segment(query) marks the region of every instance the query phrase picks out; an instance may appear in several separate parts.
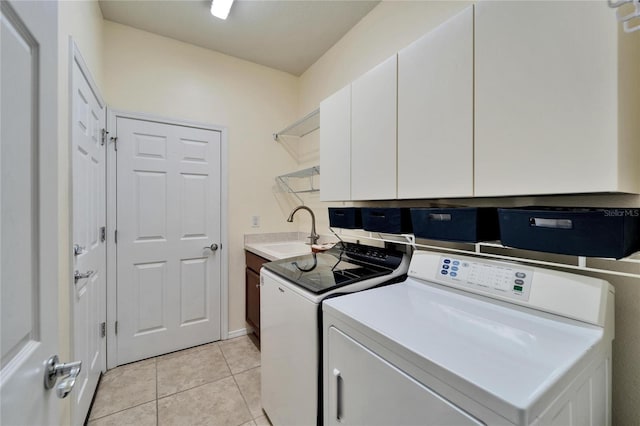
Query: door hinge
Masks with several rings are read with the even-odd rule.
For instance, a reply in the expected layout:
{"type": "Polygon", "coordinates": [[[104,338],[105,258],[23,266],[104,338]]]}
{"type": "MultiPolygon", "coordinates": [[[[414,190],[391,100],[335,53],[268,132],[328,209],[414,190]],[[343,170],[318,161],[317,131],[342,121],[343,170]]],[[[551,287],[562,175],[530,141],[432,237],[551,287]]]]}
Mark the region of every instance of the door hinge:
{"type": "Polygon", "coordinates": [[[102,322],[100,325],[100,330],[101,336],[102,338],[106,337],[106,322],[102,322]]]}
{"type": "Polygon", "coordinates": [[[118,232],[119,231],[115,230],[114,235],[114,240],[117,245],[118,242],[118,232]]]}
{"type": "Polygon", "coordinates": [[[104,226],[102,227],[100,227],[100,238],[101,242],[105,242],[106,240],[106,227],[104,226]]]}
{"type": "Polygon", "coordinates": [[[115,321],[115,325],[114,329],[116,336],[118,333],[118,321],[115,321]]]}
{"type": "Polygon", "coordinates": [[[101,146],[104,146],[106,142],[107,136],[110,133],[103,128],[102,130],[101,141],[101,146]]]}
{"type": "Polygon", "coordinates": [[[117,142],[118,139],[117,136],[114,136],[109,139],[114,143],[114,150],[116,151],[118,150],[117,145],[118,147],[117,142]]]}

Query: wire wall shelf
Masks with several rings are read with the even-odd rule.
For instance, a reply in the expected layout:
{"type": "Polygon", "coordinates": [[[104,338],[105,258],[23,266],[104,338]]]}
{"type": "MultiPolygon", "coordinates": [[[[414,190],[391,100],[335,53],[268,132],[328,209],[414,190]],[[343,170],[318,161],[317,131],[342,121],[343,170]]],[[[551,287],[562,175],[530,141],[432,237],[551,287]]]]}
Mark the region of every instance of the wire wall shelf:
{"type": "Polygon", "coordinates": [[[276,182],[279,188],[284,192],[292,194],[299,200],[302,205],[304,202],[298,194],[319,192],[319,188],[314,178],[320,174],[320,166],[314,166],[309,168],[282,175],[276,177],[276,182]]]}
{"type": "Polygon", "coordinates": [[[320,127],[320,110],[316,109],[304,117],[278,132],[273,134],[274,141],[280,141],[283,136],[299,137],[303,137],[316,130],[320,127]]]}

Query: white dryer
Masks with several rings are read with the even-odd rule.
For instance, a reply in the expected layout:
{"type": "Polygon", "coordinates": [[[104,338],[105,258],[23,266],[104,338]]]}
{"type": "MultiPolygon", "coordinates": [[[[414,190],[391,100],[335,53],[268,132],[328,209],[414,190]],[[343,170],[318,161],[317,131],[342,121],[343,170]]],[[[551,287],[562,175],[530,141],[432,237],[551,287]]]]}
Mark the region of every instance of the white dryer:
{"type": "Polygon", "coordinates": [[[324,381],[323,415],[325,424],[356,425],[611,425],[611,357],[614,334],[614,289],[607,281],[508,262],[492,261],[470,257],[418,251],[413,255],[407,280],[401,283],[323,301],[324,381]]]}

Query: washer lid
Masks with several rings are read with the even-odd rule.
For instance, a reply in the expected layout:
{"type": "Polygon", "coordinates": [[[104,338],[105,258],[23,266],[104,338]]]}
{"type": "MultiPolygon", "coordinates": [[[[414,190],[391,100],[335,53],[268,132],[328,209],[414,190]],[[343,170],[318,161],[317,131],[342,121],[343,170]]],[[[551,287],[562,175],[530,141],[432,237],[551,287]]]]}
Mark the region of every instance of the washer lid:
{"type": "Polygon", "coordinates": [[[373,279],[391,274],[400,267],[406,256],[401,252],[393,250],[357,244],[347,243],[343,245],[337,245],[322,253],[312,253],[278,260],[262,265],[267,269],[316,295],[323,294],[335,289],[354,283],[373,279]]]}
{"type": "Polygon", "coordinates": [[[603,329],[599,327],[503,303],[477,296],[470,296],[432,284],[409,278],[405,282],[335,298],[323,302],[324,310],[348,322],[354,320],[373,331],[372,338],[427,372],[500,415],[515,423],[534,419],[548,402],[552,387],[562,381],[568,371],[587,356],[588,351],[603,340],[603,329]]]}

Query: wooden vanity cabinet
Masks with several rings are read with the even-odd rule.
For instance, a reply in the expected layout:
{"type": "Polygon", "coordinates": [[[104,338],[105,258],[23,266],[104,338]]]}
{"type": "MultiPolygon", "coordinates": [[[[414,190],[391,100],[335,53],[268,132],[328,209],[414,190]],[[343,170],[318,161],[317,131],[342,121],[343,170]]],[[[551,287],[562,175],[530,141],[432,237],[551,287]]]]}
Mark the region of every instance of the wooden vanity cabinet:
{"type": "Polygon", "coordinates": [[[254,334],[259,340],[260,336],[260,269],[264,263],[270,261],[245,250],[245,262],[246,266],[245,273],[245,303],[246,321],[253,329],[254,334]]]}

